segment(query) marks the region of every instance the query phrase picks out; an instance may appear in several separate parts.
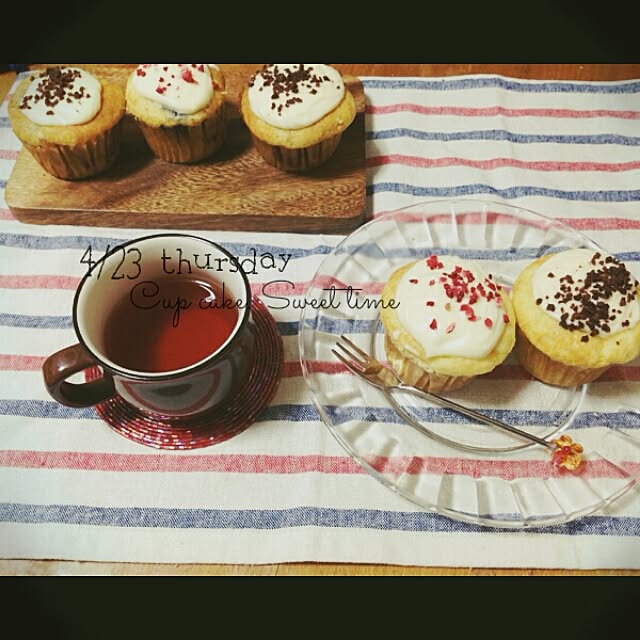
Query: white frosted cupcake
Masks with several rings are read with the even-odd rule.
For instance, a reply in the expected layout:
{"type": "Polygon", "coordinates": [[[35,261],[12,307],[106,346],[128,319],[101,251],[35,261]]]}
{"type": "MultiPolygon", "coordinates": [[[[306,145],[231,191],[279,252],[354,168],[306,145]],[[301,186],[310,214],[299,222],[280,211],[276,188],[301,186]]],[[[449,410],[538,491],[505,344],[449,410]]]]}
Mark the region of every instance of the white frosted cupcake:
{"type": "Polygon", "coordinates": [[[336,151],[343,133],[354,120],[357,112],[355,101],[338,70],[328,65],[320,64],[268,64],[253,75],[243,93],[241,100],[241,111],[243,119],[251,133],[256,149],[265,161],[280,169],[288,171],[303,171],[317,167],[326,162],[336,151]]]}
{"type": "Polygon", "coordinates": [[[573,249],[541,257],[533,262],[519,274],[511,291],[518,324],[516,353],[523,367],[535,377],[547,383],[562,386],[571,386],[593,381],[614,364],[623,364],[640,356],[640,285],[623,264],[613,256],[591,249],[573,249]]]}
{"type": "Polygon", "coordinates": [[[191,163],[200,161],[214,154],[224,143],[226,120],[225,97],[225,78],[218,67],[202,64],[142,64],[135,69],[128,79],[126,90],[126,110],[135,119],[154,155],[168,162],[191,163]]]}
{"type": "Polygon", "coordinates": [[[405,382],[427,391],[436,392],[457,389],[475,377],[489,372],[506,359],[513,347],[515,340],[515,318],[509,295],[495,282],[491,274],[486,274],[476,265],[455,257],[430,255],[427,259],[414,261],[394,271],[384,286],[382,294],[381,319],[385,332],[385,349],[390,365],[405,382]]]}
{"type": "Polygon", "coordinates": [[[82,68],[54,66],[41,71],[36,71],[20,82],[9,103],[9,117],[14,133],[44,170],[58,178],[70,180],[85,178],[98,174],[110,167],[117,157],[120,147],[120,123],[125,111],[124,91],[119,87],[103,81],[82,68]]]}

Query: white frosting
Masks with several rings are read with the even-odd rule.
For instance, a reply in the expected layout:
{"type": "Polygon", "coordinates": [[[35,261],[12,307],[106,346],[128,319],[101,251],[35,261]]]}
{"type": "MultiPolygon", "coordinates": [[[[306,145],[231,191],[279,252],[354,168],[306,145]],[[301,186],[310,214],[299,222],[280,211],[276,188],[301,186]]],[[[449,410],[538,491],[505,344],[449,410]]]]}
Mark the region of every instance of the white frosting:
{"type": "Polygon", "coordinates": [[[313,124],[330,112],[341,102],[345,94],[345,87],[340,73],[332,67],[322,64],[269,64],[255,74],[250,83],[247,97],[252,111],[260,118],[272,126],[284,129],[299,129],[313,124]]]}
{"type": "Polygon", "coordinates": [[[84,70],[73,67],[53,67],[45,70],[31,81],[21,101],[21,111],[31,121],[39,125],[67,126],[83,124],[92,120],[101,108],[101,86],[99,81],[91,74],[84,70]]]}
{"type": "Polygon", "coordinates": [[[532,283],[534,296],[541,309],[564,325],[569,324],[567,328],[581,330],[588,334],[614,334],[640,322],[640,300],[636,292],[638,285],[636,280],[617,259],[604,253],[588,249],[574,249],[557,253],[542,264],[534,273],[532,283]]]}
{"type": "Polygon", "coordinates": [[[132,86],[138,93],[172,111],[186,115],[195,113],[203,109],[211,102],[214,92],[212,80],[208,64],[142,64],[137,67],[132,76],[132,86]]]}
{"type": "Polygon", "coordinates": [[[461,356],[473,358],[482,358],[488,355],[497,343],[504,330],[506,311],[497,290],[497,286],[489,275],[463,260],[446,256],[431,256],[425,260],[420,260],[403,275],[397,287],[395,298],[398,303],[396,313],[405,330],[417,340],[427,357],[442,356],[461,356]]]}

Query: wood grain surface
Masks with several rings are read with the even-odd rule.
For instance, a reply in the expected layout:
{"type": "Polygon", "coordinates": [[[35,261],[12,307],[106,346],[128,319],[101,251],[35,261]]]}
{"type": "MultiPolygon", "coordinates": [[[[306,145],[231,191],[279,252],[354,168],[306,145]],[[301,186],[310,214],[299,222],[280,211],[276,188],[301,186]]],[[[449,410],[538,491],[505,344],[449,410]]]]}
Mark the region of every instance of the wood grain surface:
{"type": "MultiPolygon", "coordinates": [[[[228,119],[224,146],[210,158],[196,164],[180,164],[165,162],[153,156],[133,119],[127,115],[123,120],[121,151],[113,166],[107,171],[97,176],[77,181],[66,181],[53,177],[41,168],[25,148],[20,151],[5,191],[5,199],[14,216],[25,223],[144,228],[201,229],[257,231],[267,227],[273,231],[348,233],[361,224],[365,215],[365,181],[364,96],[362,84],[357,77],[345,76],[345,83],[354,95],[358,111],[356,118],[345,132],[335,153],[324,165],[308,172],[294,173],[279,170],[266,163],[258,154],[239,112],[240,95],[256,67],[226,65],[224,72],[228,90],[226,102],[228,119]]],[[[86,67],[102,79],[124,86],[131,71],[130,67],[111,65],[77,65],[86,67]]]]}
{"type": "MultiPolygon", "coordinates": [[[[640,570],[600,569],[590,570],[472,567],[450,567],[442,566],[428,567],[375,564],[325,563],[286,563],[262,565],[244,564],[169,564],[90,562],[55,560],[0,559],[0,575],[17,576],[88,575],[124,576],[128,575],[161,576],[179,575],[190,576],[442,576],[640,576],[640,570]]],[[[593,80],[612,81],[628,79],[640,79],[640,64],[534,64],[381,64],[336,64],[342,73],[357,76],[411,76],[434,77],[479,73],[495,73],[518,78],[570,80],[593,80]]],[[[15,80],[15,73],[7,72],[0,75],[0,101],[5,96],[15,80]]],[[[237,65],[239,71],[244,72],[257,65],[237,65]]]]}

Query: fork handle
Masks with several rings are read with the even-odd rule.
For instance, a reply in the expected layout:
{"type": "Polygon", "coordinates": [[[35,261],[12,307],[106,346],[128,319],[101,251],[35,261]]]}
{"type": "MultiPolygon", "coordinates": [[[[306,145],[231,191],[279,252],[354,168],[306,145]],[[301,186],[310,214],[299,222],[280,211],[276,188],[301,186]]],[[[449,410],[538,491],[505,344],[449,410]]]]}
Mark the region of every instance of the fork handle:
{"type": "Polygon", "coordinates": [[[511,425],[474,410],[438,395],[404,384],[399,384],[395,388],[400,390],[407,391],[413,394],[424,398],[442,407],[452,409],[460,413],[483,423],[503,429],[528,440],[544,446],[552,450],[556,448],[552,443],[511,425]]]}

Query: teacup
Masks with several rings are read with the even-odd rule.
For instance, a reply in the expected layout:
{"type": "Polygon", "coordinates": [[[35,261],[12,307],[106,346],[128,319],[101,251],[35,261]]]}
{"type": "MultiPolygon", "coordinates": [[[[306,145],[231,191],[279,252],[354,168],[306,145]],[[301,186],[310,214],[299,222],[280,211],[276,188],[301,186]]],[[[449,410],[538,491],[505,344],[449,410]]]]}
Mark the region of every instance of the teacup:
{"type": "Polygon", "coordinates": [[[216,243],[193,235],[169,233],[148,236],[121,244],[92,265],[79,284],[73,303],[73,324],[79,342],[50,355],[43,364],[44,380],[50,395],[61,404],[77,407],[92,406],[117,395],[142,411],[163,416],[191,416],[211,409],[230,399],[247,380],[253,360],[254,333],[252,328],[250,284],[237,259],[216,243]],[[95,366],[102,370],[102,376],[89,382],[70,382],[73,375],[95,366]]]}

